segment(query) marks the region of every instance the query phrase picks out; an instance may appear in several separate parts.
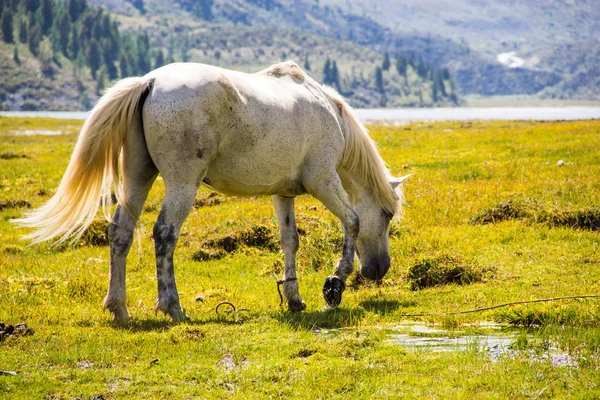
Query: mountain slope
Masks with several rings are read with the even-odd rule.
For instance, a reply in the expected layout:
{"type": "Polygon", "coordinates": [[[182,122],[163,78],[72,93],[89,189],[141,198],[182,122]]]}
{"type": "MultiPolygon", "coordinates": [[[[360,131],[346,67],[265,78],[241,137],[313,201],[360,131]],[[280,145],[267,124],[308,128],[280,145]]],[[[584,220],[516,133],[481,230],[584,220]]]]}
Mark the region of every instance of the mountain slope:
{"type": "MultiPolygon", "coordinates": [[[[175,19],[183,24],[196,23],[205,26],[240,26],[260,28],[299,29],[306,33],[355,43],[381,53],[400,53],[421,59],[437,68],[448,68],[457,81],[457,85],[463,94],[499,95],[508,94],[535,94],[560,82],[562,78],[554,68],[528,62],[525,67],[516,69],[505,67],[496,60],[496,52],[512,50],[514,43],[506,41],[494,48],[487,44],[507,31],[514,31],[513,39],[536,31],[531,31],[522,17],[510,17],[509,7],[513,0],[481,1],[461,0],[449,7],[439,0],[429,0],[421,2],[405,0],[398,2],[387,0],[367,2],[343,0],[325,0],[318,2],[303,0],[212,0],[208,1],[188,0],[144,0],[143,7],[146,18],[160,15],[167,19],[175,19]],[[471,31],[470,40],[465,40],[462,33],[471,31]],[[490,35],[480,35],[478,31],[489,31],[490,35]],[[455,28],[451,29],[439,28],[446,25],[455,28]],[[444,17],[434,16],[436,10],[444,17]]],[[[119,7],[114,10],[135,19],[143,14],[131,4],[119,7]]],[[[113,8],[115,0],[92,0],[97,4],[113,8]]],[[[550,20],[559,12],[549,8],[550,20]]],[[[521,5],[515,9],[520,10],[524,7],[531,10],[535,7],[521,5]]],[[[590,21],[588,30],[596,24],[590,21]]]]}

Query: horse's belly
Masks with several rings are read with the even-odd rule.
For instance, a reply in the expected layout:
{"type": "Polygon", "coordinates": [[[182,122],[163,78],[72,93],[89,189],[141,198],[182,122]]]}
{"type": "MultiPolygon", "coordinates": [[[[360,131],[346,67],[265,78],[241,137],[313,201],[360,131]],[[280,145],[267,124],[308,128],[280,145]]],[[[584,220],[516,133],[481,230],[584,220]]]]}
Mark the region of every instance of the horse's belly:
{"type": "Polygon", "coordinates": [[[269,159],[257,160],[247,160],[242,157],[235,160],[216,159],[211,165],[203,182],[223,194],[242,196],[272,195],[295,196],[305,193],[305,188],[301,185],[299,168],[291,168],[290,164],[284,165],[277,165],[277,163],[264,163],[269,159]]]}

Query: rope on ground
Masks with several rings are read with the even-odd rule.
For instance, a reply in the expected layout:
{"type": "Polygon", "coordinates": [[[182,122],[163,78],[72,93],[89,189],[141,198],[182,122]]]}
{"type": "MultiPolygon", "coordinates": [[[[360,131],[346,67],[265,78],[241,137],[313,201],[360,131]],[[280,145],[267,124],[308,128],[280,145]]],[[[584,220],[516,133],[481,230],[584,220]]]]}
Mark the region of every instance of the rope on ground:
{"type": "Polygon", "coordinates": [[[218,316],[219,312],[219,308],[222,306],[226,305],[230,307],[232,309],[227,312],[231,313],[235,313],[243,311],[251,311],[247,308],[243,308],[237,309],[233,303],[226,301],[222,301],[224,302],[220,302],[215,308],[215,311],[218,316]]]}
{"type": "Polygon", "coordinates": [[[456,315],[473,313],[486,311],[499,308],[507,307],[515,305],[534,303],[549,302],[564,300],[578,299],[595,298],[600,298],[600,294],[596,294],[592,295],[583,295],[565,296],[559,297],[538,299],[522,301],[518,301],[506,303],[485,307],[462,311],[446,312],[436,312],[414,313],[404,313],[400,316],[413,317],[429,316],[452,315],[456,315]]]}
{"type": "Polygon", "coordinates": [[[277,289],[279,294],[280,300],[280,306],[284,305],[283,304],[283,296],[280,289],[281,285],[285,283],[286,282],[297,281],[297,278],[290,278],[279,280],[276,275],[274,271],[273,274],[273,275],[277,284],[277,289]]]}

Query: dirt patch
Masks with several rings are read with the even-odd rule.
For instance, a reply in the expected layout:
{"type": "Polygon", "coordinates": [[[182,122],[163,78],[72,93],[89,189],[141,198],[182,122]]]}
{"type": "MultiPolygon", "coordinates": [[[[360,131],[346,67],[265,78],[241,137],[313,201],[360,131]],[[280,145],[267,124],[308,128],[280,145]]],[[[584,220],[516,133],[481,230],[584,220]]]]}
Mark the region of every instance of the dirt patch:
{"type": "Polygon", "coordinates": [[[29,159],[30,157],[24,154],[13,153],[7,152],[5,152],[0,154],[0,159],[6,160],[17,159],[29,159]]]}
{"type": "Polygon", "coordinates": [[[207,241],[202,244],[202,248],[195,253],[193,257],[196,261],[201,261],[222,258],[228,253],[234,252],[243,246],[250,247],[272,251],[277,251],[278,247],[277,243],[270,228],[263,225],[256,225],[248,229],[241,232],[237,235],[231,235],[216,239],[212,239],[207,241]]]}
{"type": "Polygon", "coordinates": [[[492,269],[483,268],[472,261],[466,261],[462,257],[454,255],[442,255],[437,257],[427,258],[423,258],[410,267],[406,277],[412,290],[418,290],[426,288],[449,284],[465,285],[481,281],[486,277],[493,273],[492,269]]]}
{"type": "Polygon", "coordinates": [[[540,206],[531,199],[511,199],[505,202],[501,202],[489,208],[481,210],[481,211],[471,218],[470,224],[481,225],[500,222],[510,220],[525,218],[529,216],[536,209],[540,206]]]}
{"type": "Polygon", "coordinates": [[[8,245],[4,247],[4,252],[8,254],[18,254],[22,253],[24,249],[22,246],[14,245],[8,245]]]}
{"type": "Polygon", "coordinates": [[[541,223],[551,227],[566,227],[574,229],[578,229],[600,231],[600,208],[595,207],[579,209],[563,208],[556,206],[549,206],[537,201],[530,199],[512,199],[505,202],[501,202],[496,205],[478,212],[471,220],[471,224],[480,225],[500,222],[510,220],[522,220],[529,224],[537,223],[541,223]]]}
{"type": "Polygon", "coordinates": [[[6,209],[27,208],[31,208],[32,207],[30,203],[28,201],[24,200],[8,200],[0,202],[0,211],[2,211],[6,209]]]}
{"type": "Polygon", "coordinates": [[[192,258],[193,261],[201,262],[202,261],[218,260],[224,258],[228,253],[223,250],[200,249],[193,253],[192,258]]]}
{"type": "Polygon", "coordinates": [[[600,208],[593,208],[577,210],[563,210],[556,208],[552,209],[546,210],[538,215],[539,222],[543,222],[552,227],[568,227],[574,229],[578,229],[600,231],[600,208]]]}
{"type": "Polygon", "coordinates": [[[317,351],[313,349],[305,349],[301,350],[292,356],[292,358],[307,358],[317,353],[317,351]]]}
{"type": "Polygon", "coordinates": [[[216,192],[211,192],[211,193],[203,197],[195,199],[194,204],[194,208],[207,207],[218,205],[222,203],[223,201],[216,192]]]}
{"type": "Polygon", "coordinates": [[[82,246],[105,246],[109,245],[108,232],[109,222],[103,219],[95,219],[92,223],[86,230],[81,237],[78,243],[82,246]]]}
{"type": "Polygon", "coordinates": [[[7,337],[24,336],[29,336],[34,334],[34,329],[30,328],[24,323],[16,324],[17,325],[6,324],[0,321],[0,342],[4,341],[7,337]]]}

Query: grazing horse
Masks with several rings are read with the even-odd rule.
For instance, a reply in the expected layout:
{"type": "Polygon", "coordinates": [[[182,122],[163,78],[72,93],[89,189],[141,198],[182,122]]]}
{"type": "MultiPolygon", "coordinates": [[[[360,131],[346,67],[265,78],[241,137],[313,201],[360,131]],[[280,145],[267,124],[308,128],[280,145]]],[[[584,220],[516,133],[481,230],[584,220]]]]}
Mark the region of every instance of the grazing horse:
{"type": "Polygon", "coordinates": [[[118,203],[108,231],[110,243],[110,275],[108,292],[102,305],[112,312],[115,321],[127,320],[129,316],[126,306],[126,257],[131,247],[137,222],[150,189],[159,172],[166,186],[166,195],[153,232],[155,245],[158,291],[155,307],[177,321],[183,318],[174,274],[173,255],[182,225],[191,210],[198,188],[202,184],[224,194],[239,196],[271,195],[279,222],[280,240],[285,255],[284,292],[290,311],[299,311],[307,307],[299,295],[295,269],[295,257],[299,243],[294,214],[294,197],[307,193],[321,201],[342,223],[344,235],[342,255],[332,276],[327,278],[323,291],[326,302],[333,308],[340,303],[346,280],[353,269],[355,249],[361,265],[360,275],[375,280],[382,278],[389,269],[389,222],[401,212],[403,179],[391,177],[367,132],[340,96],[312,79],[293,62],[283,62],[252,75],[194,63],[175,63],[157,69],[144,76],[122,79],[106,92],[91,112],[81,131],[65,174],[56,193],[47,203],[15,222],[36,229],[27,237],[35,243],[58,237],[58,242],[81,235],[93,220],[101,203],[106,216],[112,190],[118,203]]]}

